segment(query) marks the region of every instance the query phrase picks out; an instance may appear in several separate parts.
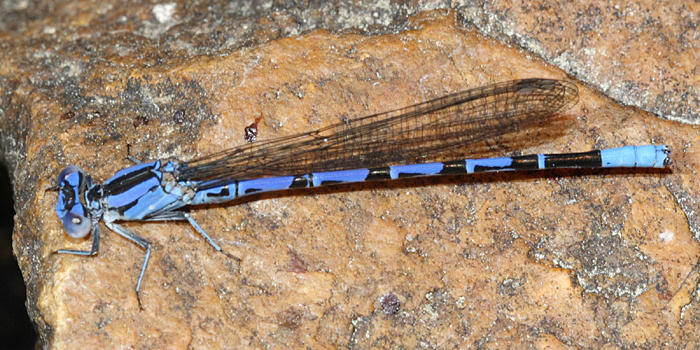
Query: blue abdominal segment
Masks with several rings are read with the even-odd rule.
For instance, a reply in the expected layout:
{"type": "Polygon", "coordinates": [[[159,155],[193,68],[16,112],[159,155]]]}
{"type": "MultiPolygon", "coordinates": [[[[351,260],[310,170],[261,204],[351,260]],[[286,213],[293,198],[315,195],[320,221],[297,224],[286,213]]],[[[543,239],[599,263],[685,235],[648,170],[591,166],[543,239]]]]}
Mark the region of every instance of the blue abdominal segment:
{"type": "Polygon", "coordinates": [[[237,193],[239,197],[255,193],[287,189],[291,186],[294,180],[295,176],[282,176],[278,177],[272,177],[248,180],[242,180],[238,182],[237,193]]]}
{"type": "Polygon", "coordinates": [[[390,166],[389,169],[390,179],[396,179],[404,177],[423,176],[436,175],[440,174],[444,167],[444,163],[427,163],[423,164],[417,164],[394,166],[390,166]]]}
{"type": "Polygon", "coordinates": [[[365,181],[370,173],[370,169],[353,169],[351,170],[347,170],[313,173],[311,174],[312,186],[330,185],[333,184],[365,181]]]}
{"type": "Polygon", "coordinates": [[[209,188],[207,181],[198,185],[203,189],[197,191],[194,197],[189,204],[193,205],[221,203],[230,201],[234,199],[238,196],[237,191],[237,181],[234,181],[217,185],[209,188]]]}
{"type": "Polygon", "coordinates": [[[668,148],[663,145],[645,145],[643,146],[626,146],[617,148],[601,150],[601,159],[603,167],[641,167],[664,168],[668,163],[668,148]]]}
{"type": "Polygon", "coordinates": [[[469,174],[477,172],[502,171],[512,170],[511,166],[513,163],[513,158],[507,157],[502,157],[498,158],[474,159],[466,159],[466,172],[469,174]]]}

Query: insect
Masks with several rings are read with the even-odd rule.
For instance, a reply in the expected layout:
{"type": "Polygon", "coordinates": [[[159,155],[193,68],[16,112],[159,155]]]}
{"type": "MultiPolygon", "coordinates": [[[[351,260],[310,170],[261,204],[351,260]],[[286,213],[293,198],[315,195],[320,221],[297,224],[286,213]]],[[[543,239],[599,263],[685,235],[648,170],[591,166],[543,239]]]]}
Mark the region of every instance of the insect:
{"type": "Polygon", "coordinates": [[[670,164],[669,149],[663,145],[628,146],[580,153],[538,154],[509,157],[467,159],[466,154],[478,154],[478,144],[486,140],[498,141],[505,137],[550,121],[556,114],[578,102],[577,86],[569,81],[546,79],[524,79],[489,85],[452,94],[400,109],[349,120],[310,132],[244,145],[189,161],[161,160],[137,164],[119,171],[101,184],[77,166],[68,166],[60,172],[57,182],[58,197],[56,212],[69,236],[78,239],[92,234],[91,250],[60,250],[55,253],[90,256],[97,255],[99,248],[99,220],[103,221],[107,228],[143,248],[145,255],[135,289],[138,302],[141,307],[139,292],[149,262],[151,247],[149,241],[119,225],[119,221],[187,221],[216,250],[234,259],[239,259],[221,248],[190,215],[186,209],[198,205],[227,202],[253,193],[322,186],[331,184],[403,178],[407,177],[464,174],[483,172],[564,168],[637,167],[663,168],[670,164]]]}

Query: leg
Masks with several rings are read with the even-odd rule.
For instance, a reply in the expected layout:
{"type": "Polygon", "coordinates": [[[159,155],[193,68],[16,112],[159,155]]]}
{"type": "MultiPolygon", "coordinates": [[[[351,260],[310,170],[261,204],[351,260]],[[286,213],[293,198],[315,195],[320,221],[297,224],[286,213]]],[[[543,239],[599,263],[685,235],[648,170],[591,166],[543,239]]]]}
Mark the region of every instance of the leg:
{"type": "Polygon", "coordinates": [[[55,254],[68,254],[84,256],[92,256],[96,255],[99,249],[99,243],[100,235],[98,222],[92,222],[92,234],[93,240],[91,249],[89,251],[81,250],[74,250],[62,249],[55,252],[55,254]]]}
{"type": "Polygon", "coordinates": [[[212,238],[206,233],[190,215],[189,213],[183,212],[184,217],[195,229],[198,232],[208,241],[210,245],[220,252],[239,262],[241,261],[241,259],[227,252],[214,242],[212,238]]]}
{"type": "Polygon", "coordinates": [[[140,288],[148,263],[150,256],[151,246],[150,242],[128,230],[119,225],[115,224],[111,222],[105,222],[106,226],[116,233],[138,245],[145,250],[145,256],[143,261],[142,266],[136,286],[135,290],[138,304],[140,309],[143,310],[143,307],[140,298],[139,294],[140,288]]]}
{"type": "Polygon", "coordinates": [[[135,164],[137,164],[142,163],[139,160],[131,156],[130,151],[130,144],[127,143],[127,154],[125,158],[130,161],[134,163],[135,164]]]}
{"type": "Polygon", "coordinates": [[[143,220],[146,221],[188,221],[192,226],[213,248],[222,253],[235,260],[240,262],[241,259],[229,253],[221,248],[200,226],[190,215],[189,213],[178,211],[168,211],[153,217],[143,220]]]}

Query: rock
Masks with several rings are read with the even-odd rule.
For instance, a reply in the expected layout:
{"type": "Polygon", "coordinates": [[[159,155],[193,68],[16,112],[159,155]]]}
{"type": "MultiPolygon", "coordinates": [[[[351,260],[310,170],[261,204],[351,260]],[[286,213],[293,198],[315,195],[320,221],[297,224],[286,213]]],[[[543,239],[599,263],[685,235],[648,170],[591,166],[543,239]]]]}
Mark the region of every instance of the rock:
{"type": "MultiPolygon", "coordinates": [[[[29,310],[45,347],[62,348],[120,346],[158,348],[309,347],[461,347],[491,344],[496,347],[563,346],[600,347],[609,343],[624,347],[651,347],[697,343],[698,219],[698,133],[692,126],[661,119],[638,109],[621,106],[578,81],[580,100],[551,130],[533,131],[533,142],[522,149],[496,149],[506,154],[580,151],[631,144],[662,143],[670,145],[674,162],[669,171],[630,170],[574,171],[498,174],[353,185],[279,194],[267,194],[221,206],[194,209],[193,215],[222,248],[243,259],[240,263],[214,251],[190,226],[180,223],[125,223],[155,246],[140,294],[145,309],[139,310],[134,290],[144,251],[103,226],[99,255],[92,257],[54,255],[61,248],[89,249],[89,241],[68,239],[54,211],[56,193],[46,192],[63,166],[78,165],[101,182],[128,165],[127,154],[142,160],[174,157],[189,158],[244,144],[246,127],[258,119],[258,142],[404,106],[460,90],[499,81],[531,77],[566,78],[568,74],[519,49],[485,37],[464,23],[476,22],[466,7],[455,11],[404,12],[394,20],[381,11],[342,22],[342,8],[327,4],[311,10],[222,6],[77,4],[52,7],[55,18],[50,25],[27,18],[4,24],[3,33],[20,33],[22,40],[5,38],[3,63],[1,128],[5,157],[10,161],[16,198],[14,249],[27,284],[29,310]]],[[[697,106],[679,107],[674,93],[666,105],[644,105],[668,118],[667,108],[691,122],[697,118],[697,106]]],[[[551,60],[564,67],[604,60],[573,55],[551,60]]],[[[606,78],[583,79],[597,86],[617,77],[601,65],[593,69],[606,78]]],[[[575,39],[581,34],[553,23],[549,26],[575,39]]],[[[688,68],[682,64],[670,75],[681,81],[688,68]]],[[[560,42],[556,41],[542,52],[559,52],[560,42]]],[[[634,89],[653,83],[642,77],[634,89]]],[[[636,72],[619,73],[629,80],[636,72]]]]}

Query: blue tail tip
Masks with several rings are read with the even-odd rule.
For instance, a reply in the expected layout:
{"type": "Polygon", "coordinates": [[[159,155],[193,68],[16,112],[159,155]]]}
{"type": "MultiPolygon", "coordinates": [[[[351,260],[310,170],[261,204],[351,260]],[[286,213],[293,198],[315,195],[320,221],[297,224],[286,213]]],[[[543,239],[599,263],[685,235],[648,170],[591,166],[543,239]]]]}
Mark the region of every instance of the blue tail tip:
{"type": "Polygon", "coordinates": [[[627,146],[616,148],[601,150],[601,159],[603,167],[627,167],[650,168],[665,168],[671,164],[670,149],[665,145],[644,145],[640,146],[627,146]]]}

